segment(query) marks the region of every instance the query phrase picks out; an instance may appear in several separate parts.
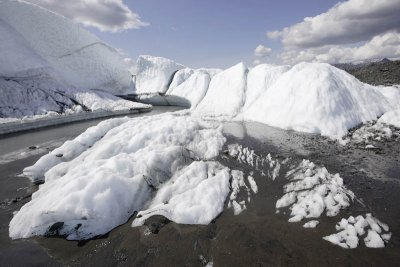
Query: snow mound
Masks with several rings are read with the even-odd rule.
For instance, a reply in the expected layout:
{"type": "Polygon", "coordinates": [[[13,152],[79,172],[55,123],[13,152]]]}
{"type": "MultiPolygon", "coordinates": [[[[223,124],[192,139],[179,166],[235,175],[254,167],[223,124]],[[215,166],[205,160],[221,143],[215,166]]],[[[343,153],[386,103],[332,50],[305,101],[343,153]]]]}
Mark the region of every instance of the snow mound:
{"type": "Polygon", "coordinates": [[[194,111],[197,115],[213,117],[225,117],[232,118],[240,112],[245,100],[247,69],[242,62],[234,66],[215,75],[211,81],[206,95],[194,111]]]}
{"type": "MultiPolygon", "coordinates": [[[[136,78],[135,81],[136,93],[140,94],[147,93],[164,93],[168,90],[169,86],[173,79],[175,73],[179,70],[184,68],[184,66],[171,60],[165,58],[146,55],[142,55],[137,58],[135,73],[136,78]]],[[[184,78],[186,74],[179,74],[184,78]]],[[[179,83],[177,80],[176,84],[179,83]]]]}
{"type": "Polygon", "coordinates": [[[247,78],[246,101],[243,108],[244,111],[248,109],[258,98],[261,95],[271,87],[281,75],[289,69],[289,66],[280,66],[265,64],[260,64],[249,70],[247,78]]]}
{"type": "Polygon", "coordinates": [[[347,189],[343,184],[343,180],[338,174],[332,175],[323,167],[318,167],[313,163],[307,160],[303,160],[298,167],[290,171],[287,176],[291,182],[284,186],[284,194],[276,203],[276,210],[290,206],[291,212],[289,222],[298,222],[306,218],[319,218],[326,209],[326,216],[335,216],[339,213],[341,209],[347,208],[354,197],[353,192],[347,189]]]}
{"type": "Polygon", "coordinates": [[[312,133],[319,133],[326,136],[336,137],[345,135],[349,129],[363,122],[374,120],[390,109],[390,104],[386,99],[375,87],[362,83],[349,74],[328,64],[320,63],[300,63],[281,75],[275,83],[257,99],[243,115],[244,120],[251,120],[286,129],[312,133]]]}
{"type": "Polygon", "coordinates": [[[117,51],[102,42],[95,36],[71,21],[63,17],[33,4],[15,0],[1,0],[0,5],[0,33],[7,33],[1,36],[1,49],[6,48],[7,56],[2,52],[0,59],[0,75],[10,77],[30,77],[33,69],[37,73],[49,74],[57,80],[80,89],[100,89],[116,94],[123,94],[128,93],[132,90],[131,77],[123,60],[117,51]],[[5,67],[9,70],[4,71],[5,67]]]}
{"type": "Polygon", "coordinates": [[[379,220],[369,213],[364,217],[360,215],[356,217],[351,216],[347,219],[342,219],[336,226],[336,230],[341,232],[324,237],[323,239],[332,243],[340,246],[344,248],[349,249],[357,248],[359,244],[359,238],[366,234],[366,228],[368,231],[368,233],[364,240],[366,247],[373,248],[380,248],[385,247],[385,243],[389,242],[391,235],[389,231],[389,227],[385,224],[379,220]]]}
{"type": "Polygon", "coordinates": [[[32,200],[23,206],[10,222],[9,233],[12,239],[29,237],[35,235],[62,235],[70,239],[85,239],[108,232],[115,227],[126,222],[133,213],[147,208],[154,192],[166,187],[160,194],[160,198],[166,194],[177,194],[176,198],[170,198],[170,208],[179,208],[183,206],[192,213],[176,210],[168,214],[181,222],[196,223],[205,223],[218,214],[223,208],[224,199],[229,191],[229,180],[226,169],[215,163],[198,163],[190,165],[193,161],[210,160],[218,155],[225,141],[221,128],[216,125],[186,116],[163,114],[163,115],[130,119],[125,118],[109,120],[89,129],[81,135],[40,159],[35,165],[23,171],[33,179],[44,175],[46,181],[32,196],[32,200]],[[172,176],[177,181],[182,182],[181,186],[168,183],[172,176]],[[207,209],[211,206],[215,207],[207,213],[207,209]],[[193,172],[200,177],[192,177],[193,172]],[[203,202],[207,196],[208,202],[203,202]],[[185,189],[188,193],[184,194],[185,189]]]}

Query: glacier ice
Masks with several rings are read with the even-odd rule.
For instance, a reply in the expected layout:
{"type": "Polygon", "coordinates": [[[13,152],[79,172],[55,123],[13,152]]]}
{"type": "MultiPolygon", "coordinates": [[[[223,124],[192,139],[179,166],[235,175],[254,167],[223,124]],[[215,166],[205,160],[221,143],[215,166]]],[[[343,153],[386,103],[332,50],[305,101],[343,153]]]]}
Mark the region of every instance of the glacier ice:
{"type": "Polygon", "coordinates": [[[65,236],[69,239],[86,239],[109,231],[119,225],[124,223],[137,211],[163,207],[167,211],[161,214],[183,223],[207,224],[222,211],[225,199],[229,191],[229,170],[218,163],[210,162],[218,154],[226,140],[218,124],[207,122],[187,116],[163,114],[161,115],[130,119],[126,118],[109,120],[89,129],[81,135],[45,156],[34,165],[23,172],[35,181],[44,176],[45,183],[39,186],[39,190],[32,195],[32,200],[23,206],[10,222],[9,231],[11,239],[24,238],[36,235],[49,235],[56,234],[65,236]],[[56,223],[63,223],[54,233],[51,227],[56,223]],[[152,204],[148,205],[155,192],[157,196],[152,204]]]}
{"type": "Polygon", "coordinates": [[[2,27],[15,32],[15,39],[9,31],[8,36],[1,39],[2,46],[15,44],[23,38],[24,42],[16,50],[8,49],[6,55],[1,55],[0,69],[17,63],[19,67],[14,67],[13,72],[8,71],[1,75],[13,76],[17,73],[20,78],[24,71],[45,66],[50,68],[58,80],[65,81],[68,85],[83,89],[96,89],[108,91],[114,94],[125,94],[133,90],[131,76],[125,63],[117,51],[101,41],[95,36],[80,26],[61,16],[33,4],[15,0],[1,0],[0,5],[0,15],[2,27]],[[35,60],[34,64],[24,65],[25,59],[27,62],[35,60]],[[23,45],[26,49],[24,54],[20,54],[23,45]],[[39,57],[43,63],[37,64],[39,57]],[[22,63],[19,61],[23,55],[22,63]]]}
{"type": "Polygon", "coordinates": [[[0,122],[14,120],[28,116],[35,118],[48,114],[75,112],[82,109],[91,110],[125,110],[148,107],[148,106],[123,100],[111,94],[124,94],[133,92],[133,86],[131,76],[123,60],[117,51],[102,42],[96,37],[84,29],[63,17],[32,4],[26,2],[13,0],[1,0],[0,5],[0,77],[0,118],[0,122]]]}
{"type": "Polygon", "coordinates": [[[222,117],[231,118],[238,114],[245,102],[245,94],[247,69],[242,62],[234,66],[215,75],[211,80],[206,95],[198,105],[194,111],[197,115],[213,117],[222,117]]]}
{"type": "Polygon", "coordinates": [[[172,81],[173,74],[179,70],[184,68],[184,66],[171,60],[165,58],[146,55],[142,55],[137,58],[136,65],[134,72],[135,80],[136,93],[140,94],[145,93],[165,93],[168,89],[169,86],[172,81]]]}

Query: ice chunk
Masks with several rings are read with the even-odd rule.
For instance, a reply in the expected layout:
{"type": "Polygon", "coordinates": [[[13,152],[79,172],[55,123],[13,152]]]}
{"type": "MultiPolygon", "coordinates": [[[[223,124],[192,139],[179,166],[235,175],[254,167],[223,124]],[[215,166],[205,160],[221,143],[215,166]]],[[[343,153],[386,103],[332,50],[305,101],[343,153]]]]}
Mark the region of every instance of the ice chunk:
{"type": "Polygon", "coordinates": [[[248,176],[247,178],[250,185],[250,187],[254,194],[258,193],[258,187],[253,177],[252,176],[248,176]]]}
{"type": "Polygon", "coordinates": [[[320,222],[316,220],[312,220],[308,222],[303,225],[304,228],[315,228],[319,223],[320,222]]]}
{"type": "Polygon", "coordinates": [[[368,233],[364,240],[365,246],[372,248],[380,248],[385,246],[385,242],[389,241],[391,237],[391,233],[387,231],[389,231],[389,227],[385,224],[381,222],[370,214],[366,214],[365,218],[360,215],[355,218],[351,216],[347,219],[343,218],[336,226],[336,230],[340,232],[322,238],[323,239],[340,246],[344,248],[356,248],[359,243],[359,238],[365,234],[365,229],[368,229],[368,233]]]}
{"type": "Polygon", "coordinates": [[[284,194],[276,203],[276,208],[278,209],[290,206],[291,214],[290,222],[298,222],[306,218],[319,218],[325,210],[327,216],[334,216],[338,214],[340,210],[350,206],[350,201],[354,198],[354,194],[344,186],[342,178],[337,174],[333,175],[328,172],[326,168],[322,167],[318,167],[313,163],[307,160],[303,160],[298,167],[288,172],[287,176],[291,182],[283,186],[284,194]]]}
{"type": "Polygon", "coordinates": [[[380,248],[385,247],[384,241],[383,241],[381,237],[376,231],[372,230],[368,230],[368,234],[367,236],[364,240],[366,246],[372,248],[380,248]]]}

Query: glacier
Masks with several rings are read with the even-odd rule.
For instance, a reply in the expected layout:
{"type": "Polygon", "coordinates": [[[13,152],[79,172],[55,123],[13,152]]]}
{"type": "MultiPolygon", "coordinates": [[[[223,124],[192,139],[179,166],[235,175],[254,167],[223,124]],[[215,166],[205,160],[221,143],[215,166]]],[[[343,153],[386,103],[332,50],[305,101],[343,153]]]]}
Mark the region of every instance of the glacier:
{"type": "Polygon", "coordinates": [[[18,119],[56,113],[61,114],[78,112],[84,110],[114,110],[144,108],[149,106],[124,100],[113,96],[128,94],[134,91],[132,78],[125,63],[118,52],[78,25],[63,17],[40,7],[23,1],[11,0],[0,0],[0,75],[0,119],[0,123],[18,119]]]}

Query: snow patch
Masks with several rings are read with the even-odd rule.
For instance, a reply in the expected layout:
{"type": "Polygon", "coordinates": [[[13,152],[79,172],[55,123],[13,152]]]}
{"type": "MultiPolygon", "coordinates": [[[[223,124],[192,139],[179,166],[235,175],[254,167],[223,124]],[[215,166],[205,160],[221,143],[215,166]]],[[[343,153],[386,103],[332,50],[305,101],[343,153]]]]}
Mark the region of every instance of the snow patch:
{"type": "Polygon", "coordinates": [[[385,247],[385,243],[389,242],[391,235],[389,231],[389,227],[373,216],[369,213],[364,216],[366,217],[360,215],[356,217],[351,216],[347,219],[343,218],[336,226],[336,230],[340,232],[322,238],[323,239],[341,247],[348,249],[348,248],[352,249],[358,247],[359,243],[359,239],[366,234],[366,229],[368,233],[364,239],[365,246],[371,248],[380,248],[385,247]]]}

